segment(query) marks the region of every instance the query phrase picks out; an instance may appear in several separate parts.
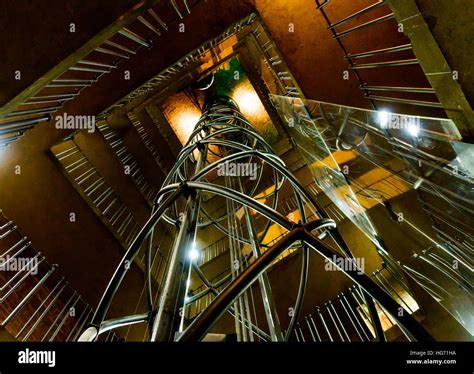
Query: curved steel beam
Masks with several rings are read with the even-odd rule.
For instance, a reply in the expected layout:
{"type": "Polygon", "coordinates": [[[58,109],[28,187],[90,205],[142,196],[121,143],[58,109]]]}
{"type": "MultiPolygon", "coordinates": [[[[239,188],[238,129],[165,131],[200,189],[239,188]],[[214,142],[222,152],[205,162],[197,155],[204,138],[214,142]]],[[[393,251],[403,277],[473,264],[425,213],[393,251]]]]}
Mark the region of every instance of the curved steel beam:
{"type": "Polygon", "coordinates": [[[181,184],[163,203],[151,217],[143,227],[128,249],[121,261],[107,287],[100,301],[89,326],[93,326],[98,329],[103,321],[107,312],[110,307],[112,300],[132,262],[138,253],[144,240],[146,239],[167,208],[184,193],[184,189],[181,184]]]}
{"type": "Polygon", "coordinates": [[[280,254],[292,244],[303,237],[303,230],[299,227],[284,237],[261,255],[219,294],[211,303],[188,327],[180,336],[176,341],[200,341],[233,303],[239,297],[252,285],[280,254]]]}
{"type": "MultiPolygon", "coordinates": [[[[227,309],[271,264],[282,252],[298,240],[302,240],[328,260],[332,262],[336,259],[335,266],[338,259],[344,259],[338,253],[321,241],[303,226],[297,226],[289,234],[276,243],[257,259],[220,293],[201,315],[195,319],[177,341],[200,341],[227,309]]],[[[361,274],[357,269],[340,269],[380,304],[410,335],[412,339],[420,341],[434,341],[433,337],[399,304],[365,274],[361,274]],[[399,313],[401,307],[404,312],[399,313]]]]}

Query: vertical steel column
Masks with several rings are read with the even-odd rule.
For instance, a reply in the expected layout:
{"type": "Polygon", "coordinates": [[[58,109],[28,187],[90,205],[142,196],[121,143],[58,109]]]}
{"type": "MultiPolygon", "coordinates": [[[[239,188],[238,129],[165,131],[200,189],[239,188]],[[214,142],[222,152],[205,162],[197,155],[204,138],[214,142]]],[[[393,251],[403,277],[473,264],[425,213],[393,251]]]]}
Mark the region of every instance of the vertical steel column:
{"type": "MultiPolygon", "coordinates": [[[[229,241],[230,263],[232,278],[233,281],[237,276],[241,265],[239,260],[237,258],[234,247],[235,247],[234,233],[231,230],[231,226],[233,229],[233,225],[230,225],[234,214],[229,214],[228,219],[228,226],[229,232],[233,235],[229,235],[229,241]],[[237,264],[239,266],[234,266],[237,264]]],[[[243,340],[244,332],[244,325],[242,320],[241,322],[240,315],[242,314],[241,307],[241,300],[240,298],[234,303],[235,323],[235,330],[238,343],[243,340]]],[[[233,212],[233,204],[228,200],[226,200],[226,207],[228,212],[233,212]]],[[[225,182],[226,186],[228,185],[229,181],[228,182],[229,177],[225,176],[225,182]]],[[[243,315],[242,318],[243,321],[243,315]]]]}
{"type": "MultiPolygon", "coordinates": [[[[180,224],[180,229],[170,256],[168,269],[160,299],[157,314],[153,322],[151,338],[152,341],[167,341],[174,340],[173,333],[177,331],[179,318],[184,311],[184,298],[186,293],[187,269],[191,266],[188,254],[189,250],[193,247],[196,233],[198,213],[200,208],[200,201],[199,194],[186,189],[186,185],[184,185],[185,189],[184,193],[187,195],[187,200],[180,224]]],[[[207,145],[198,145],[199,155],[196,162],[195,175],[205,166],[207,156],[207,145]]],[[[202,125],[200,120],[195,129],[202,125]]]]}
{"type": "MultiPolygon", "coordinates": [[[[272,341],[284,341],[284,337],[281,328],[274,299],[272,294],[271,287],[267,274],[265,272],[259,279],[260,286],[263,304],[272,341]]],[[[251,215],[250,214],[248,207],[244,207],[245,217],[251,241],[252,250],[255,257],[257,257],[261,254],[261,250],[251,215]]]]}

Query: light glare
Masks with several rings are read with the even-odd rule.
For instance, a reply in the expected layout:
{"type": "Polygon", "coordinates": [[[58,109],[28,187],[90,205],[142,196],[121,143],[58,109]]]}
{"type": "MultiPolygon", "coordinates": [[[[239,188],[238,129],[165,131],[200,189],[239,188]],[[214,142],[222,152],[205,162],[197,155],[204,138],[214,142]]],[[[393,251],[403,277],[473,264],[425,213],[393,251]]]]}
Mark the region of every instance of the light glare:
{"type": "Polygon", "coordinates": [[[198,253],[197,249],[193,248],[189,251],[189,259],[190,257],[191,261],[193,261],[197,260],[199,256],[199,251],[198,253]]]}
{"type": "Polygon", "coordinates": [[[389,121],[389,118],[391,113],[387,111],[383,110],[378,112],[378,119],[381,127],[384,128],[388,125],[389,121]]]}
{"type": "Polygon", "coordinates": [[[414,137],[417,137],[420,129],[418,124],[414,123],[409,123],[407,127],[407,131],[414,137]]]}
{"type": "Polygon", "coordinates": [[[259,123],[266,123],[269,119],[268,115],[258,95],[249,82],[245,82],[237,86],[232,94],[232,98],[234,99],[243,115],[248,119],[255,125],[259,123]]]}

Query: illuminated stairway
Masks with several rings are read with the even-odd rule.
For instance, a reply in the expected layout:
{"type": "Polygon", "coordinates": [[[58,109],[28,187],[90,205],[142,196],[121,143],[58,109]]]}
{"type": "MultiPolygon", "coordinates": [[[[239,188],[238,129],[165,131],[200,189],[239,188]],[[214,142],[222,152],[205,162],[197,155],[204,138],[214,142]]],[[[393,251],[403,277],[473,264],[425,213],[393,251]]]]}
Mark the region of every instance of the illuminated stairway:
{"type": "MultiPolygon", "coordinates": [[[[57,270],[58,266],[49,264],[43,255],[34,249],[30,240],[20,232],[17,226],[2,214],[0,216],[0,246],[2,265],[0,273],[1,282],[0,313],[2,340],[21,341],[75,341],[85,325],[89,322],[93,312],[92,308],[86,303],[78,292],[71,287],[66,279],[58,274],[57,270]]],[[[102,341],[113,341],[118,339],[117,335],[113,332],[103,336],[102,341]]]]}
{"type": "Polygon", "coordinates": [[[51,74],[2,108],[0,123],[0,148],[11,144],[35,125],[70,103],[77,103],[89,87],[98,89],[90,94],[101,103],[94,108],[101,137],[143,199],[139,202],[154,214],[146,224],[123,197],[124,193],[93,161],[94,149],[87,149],[84,132],[75,132],[51,146],[52,159],[80,196],[127,253],[118,268],[82,340],[117,339],[113,332],[130,340],[205,340],[215,333],[242,341],[319,340],[303,298],[309,280],[335,296],[350,286],[356,298],[333,316],[326,300],[312,301],[332,324],[325,340],[347,340],[341,327],[353,326],[351,320],[338,321],[346,312],[368,326],[359,329],[355,318],[350,340],[358,331],[364,340],[390,340],[406,335],[410,339],[430,339],[417,322],[430,313],[422,308],[415,313],[392,289],[410,293],[414,281],[472,333],[471,308],[473,252],[471,219],[472,207],[472,171],[464,165],[473,152],[469,144],[460,142],[467,133],[457,122],[421,117],[421,129],[412,126],[397,132],[385,127],[391,120],[409,117],[389,112],[388,108],[402,108],[402,113],[420,113],[430,107],[453,116],[453,109],[442,95],[435,99],[440,89],[427,80],[413,45],[400,32],[389,47],[356,51],[347,50],[346,36],[361,36],[377,27],[395,31],[397,12],[381,1],[341,18],[328,18],[333,1],[326,0],[313,10],[322,14],[366,97],[378,112],[307,100],[262,19],[254,13],[247,15],[176,60],[158,72],[151,69],[130,85],[120,84],[120,91],[98,85],[131,60],[141,64],[140,53],[152,47],[150,39],[155,38],[158,46],[169,25],[188,17],[199,1],[147,1],[121,23],[115,23],[89,45],[87,50],[55,68],[51,74]],[[200,86],[239,60],[240,72],[264,107],[272,130],[252,124],[241,114],[249,108],[221,98],[203,104],[209,97],[200,86]],[[308,253],[321,254],[329,261],[333,255],[351,257],[355,246],[357,257],[365,256],[384,268],[355,277],[344,284],[330,274],[309,278],[308,253]],[[138,300],[128,299],[130,314],[112,318],[107,313],[121,280],[133,261],[143,273],[146,281],[133,291],[138,300]],[[176,93],[186,96],[203,116],[191,136],[179,134],[164,104],[176,93]],[[231,157],[236,148],[247,165],[257,160],[258,183],[251,190],[252,179],[217,174],[219,158],[231,157]],[[402,199],[412,202],[412,196],[421,201],[435,232],[419,227],[403,209],[402,199]],[[406,78],[416,69],[412,84],[385,82],[391,68],[404,69],[406,78]],[[292,299],[281,283],[275,301],[271,296],[278,276],[299,285],[292,299]],[[404,239],[400,250],[389,232],[383,226],[389,226],[404,239]],[[125,138],[132,129],[140,144],[133,150],[125,138]],[[204,167],[209,172],[204,179],[191,180],[204,167]],[[391,320],[392,333],[384,334],[386,320],[391,320]],[[291,173],[310,177],[300,181],[290,178],[291,173]],[[143,153],[152,158],[152,167],[143,162],[143,153]],[[214,132],[226,129],[236,130],[232,135],[214,132]],[[276,188],[284,179],[288,190],[276,188]],[[380,280],[380,271],[387,276],[388,284],[380,280]],[[173,162],[180,148],[184,144],[175,167],[173,162]],[[129,331],[136,328],[139,332],[129,339],[129,331]],[[364,243],[350,243],[354,235],[364,243]],[[166,178],[160,190],[159,177],[166,178]],[[154,137],[151,130],[158,131],[161,137],[154,137]],[[407,311],[398,316],[399,307],[407,311]]]}

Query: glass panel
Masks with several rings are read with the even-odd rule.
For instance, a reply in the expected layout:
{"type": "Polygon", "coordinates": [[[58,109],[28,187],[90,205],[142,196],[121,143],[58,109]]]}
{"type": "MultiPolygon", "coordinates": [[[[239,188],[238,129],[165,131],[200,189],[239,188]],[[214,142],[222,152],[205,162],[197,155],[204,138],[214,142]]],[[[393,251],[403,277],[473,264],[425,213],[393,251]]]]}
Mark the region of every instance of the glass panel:
{"type": "MultiPolygon", "coordinates": [[[[416,249],[415,255],[396,259],[410,276],[429,293],[465,327],[474,336],[474,319],[472,312],[474,305],[473,288],[474,254],[474,145],[461,142],[461,136],[452,120],[403,115],[381,111],[374,111],[284,96],[272,96],[275,106],[284,120],[302,155],[306,159],[316,182],[327,196],[339,207],[341,211],[377,244],[377,234],[365,210],[379,204],[390,208],[389,200],[411,189],[418,190],[418,200],[431,221],[432,230],[426,233],[407,219],[403,221],[411,232],[415,231],[421,243],[429,241],[430,248],[422,248],[414,241],[408,252],[416,249]],[[365,173],[363,178],[356,179],[340,167],[347,162],[340,154],[351,155],[371,164],[378,173],[378,178],[372,178],[370,172],[365,173]],[[386,183],[391,189],[381,188],[382,182],[386,183]],[[365,204],[364,196],[369,198],[372,204],[365,204]],[[381,170],[385,170],[386,176],[380,179],[381,170]]],[[[386,261],[391,260],[382,249],[381,254],[386,261]]]]}
{"type": "Polygon", "coordinates": [[[372,240],[377,243],[376,233],[374,228],[351,188],[347,182],[346,178],[327,145],[320,127],[317,120],[313,120],[312,115],[308,112],[305,104],[301,99],[282,96],[277,96],[273,95],[272,99],[281,117],[288,127],[290,132],[293,137],[300,152],[312,173],[317,184],[324,192],[351,221],[355,224],[372,240]]]}

